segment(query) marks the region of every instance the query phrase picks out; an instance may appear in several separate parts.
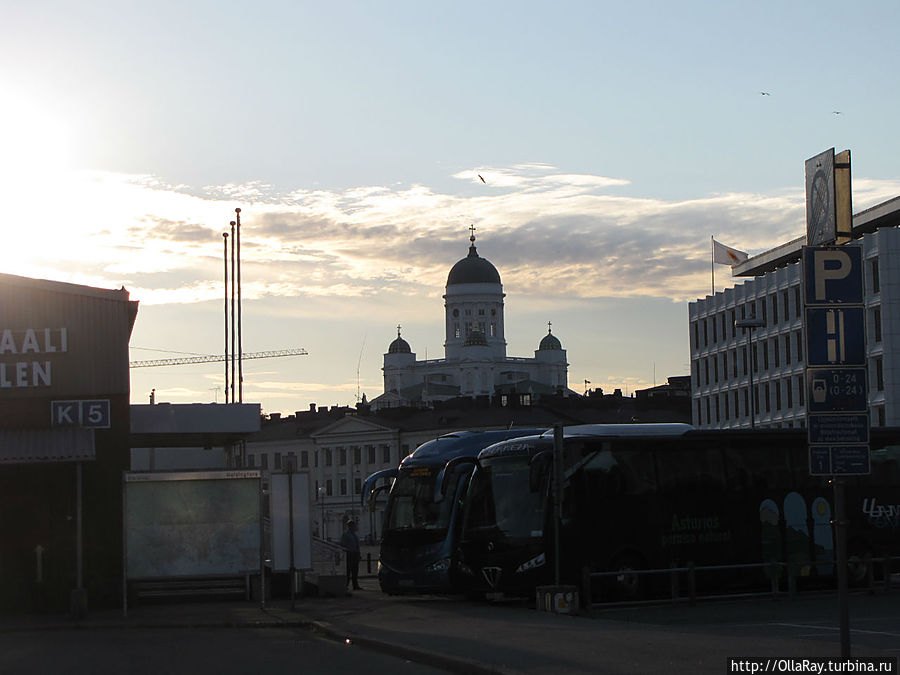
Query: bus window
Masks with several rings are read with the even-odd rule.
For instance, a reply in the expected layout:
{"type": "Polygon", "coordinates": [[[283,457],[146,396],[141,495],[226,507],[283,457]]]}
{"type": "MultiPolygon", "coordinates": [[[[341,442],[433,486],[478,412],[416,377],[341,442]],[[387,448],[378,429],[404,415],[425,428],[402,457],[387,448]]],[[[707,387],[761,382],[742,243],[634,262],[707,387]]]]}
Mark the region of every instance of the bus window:
{"type": "Polygon", "coordinates": [[[784,445],[768,444],[753,448],[726,447],[724,454],[727,481],[729,490],[769,491],[788,488],[793,484],[788,454],[784,445]]]}
{"type": "Polygon", "coordinates": [[[656,453],[658,479],[661,492],[689,490],[725,491],[725,474],[721,454],[718,449],[695,448],[697,449],[684,449],[662,450],[656,453]]]}
{"type": "Polygon", "coordinates": [[[589,479],[590,489],[608,497],[626,494],[633,495],[652,493],[656,487],[651,453],[647,450],[629,449],[618,449],[613,451],[605,450],[599,452],[585,464],[584,469],[589,479]]]}

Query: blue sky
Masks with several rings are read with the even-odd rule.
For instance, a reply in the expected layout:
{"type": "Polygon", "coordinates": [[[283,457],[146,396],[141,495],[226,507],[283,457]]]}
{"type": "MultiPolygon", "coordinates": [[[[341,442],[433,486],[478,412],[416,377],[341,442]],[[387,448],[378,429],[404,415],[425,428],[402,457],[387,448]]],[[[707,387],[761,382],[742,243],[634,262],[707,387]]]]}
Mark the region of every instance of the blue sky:
{"type": "MultiPolygon", "coordinates": [[[[420,358],[442,356],[442,294],[448,268],[466,253],[469,224],[476,224],[479,252],[496,264],[504,281],[509,354],[530,357],[551,321],[569,356],[571,387],[639,388],[687,371],[687,301],[709,293],[709,236],[754,254],[804,232],[803,160],[831,147],[852,149],[855,210],[900,194],[896,28],[900,15],[897,2],[619,3],[589,2],[341,2],[15,3],[4,1],[0,33],[0,80],[6,100],[0,123],[5,162],[0,174],[8,251],[3,272],[130,289],[142,305],[132,342],[134,358],[164,357],[163,350],[210,354],[221,350],[221,234],[239,205],[244,221],[245,350],[306,347],[308,357],[245,363],[245,400],[260,400],[265,410],[289,412],[317,404],[353,404],[358,388],[371,398],[381,392],[381,357],[399,325],[420,358]]],[[[223,376],[215,365],[133,371],[133,400],[142,402],[153,386],[164,401],[212,401],[223,376]]],[[[729,283],[727,266],[717,268],[717,285],[729,283]]]]}

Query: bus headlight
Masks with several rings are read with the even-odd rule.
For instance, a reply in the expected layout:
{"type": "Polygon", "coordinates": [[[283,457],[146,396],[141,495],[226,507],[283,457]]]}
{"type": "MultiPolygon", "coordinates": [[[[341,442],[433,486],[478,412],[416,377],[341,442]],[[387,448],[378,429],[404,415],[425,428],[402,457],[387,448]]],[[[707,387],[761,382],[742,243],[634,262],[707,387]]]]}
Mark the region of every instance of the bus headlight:
{"type": "Polygon", "coordinates": [[[428,566],[426,569],[429,572],[445,572],[449,570],[450,566],[450,558],[444,558],[428,566]]]}
{"type": "Polygon", "coordinates": [[[517,568],[516,572],[521,573],[535,569],[544,565],[546,561],[544,553],[542,553],[537,556],[523,563],[517,568]]]}

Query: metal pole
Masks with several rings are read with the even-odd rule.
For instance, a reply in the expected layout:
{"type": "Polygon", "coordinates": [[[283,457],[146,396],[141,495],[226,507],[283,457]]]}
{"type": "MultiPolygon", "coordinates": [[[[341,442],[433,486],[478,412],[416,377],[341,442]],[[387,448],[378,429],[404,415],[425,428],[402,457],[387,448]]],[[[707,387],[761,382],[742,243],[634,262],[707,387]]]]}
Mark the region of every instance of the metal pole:
{"type": "Polygon", "coordinates": [[[751,429],[755,428],[755,394],[753,386],[753,372],[755,364],[755,354],[753,351],[753,346],[752,339],[753,331],[752,327],[747,329],[748,337],[748,357],[750,362],[749,365],[749,392],[751,420],[751,429]]]}
{"type": "Polygon", "coordinates": [[[295,575],[296,577],[294,550],[294,536],[293,513],[293,494],[292,485],[293,467],[291,462],[288,468],[289,525],[290,567],[290,596],[291,610],[295,611],[295,575]]]}
{"type": "Polygon", "coordinates": [[[236,207],[236,236],[237,240],[236,244],[237,248],[237,331],[238,361],[238,402],[243,403],[242,394],[243,377],[242,372],[242,325],[241,276],[241,264],[240,217],[241,209],[236,207]]]}
{"type": "Polygon", "coordinates": [[[231,402],[235,403],[235,358],[236,354],[235,347],[235,265],[235,221],[230,221],[232,238],[231,243],[231,348],[231,402]]]}
{"type": "Polygon", "coordinates": [[[229,326],[228,321],[229,317],[228,304],[229,295],[228,290],[228,232],[223,233],[224,253],[224,329],[225,343],[224,347],[225,365],[225,403],[229,403],[229,326]]]}
{"type": "Polygon", "coordinates": [[[847,535],[848,525],[846,506],[845,484],[843,478],[833,478],[833,483],[835,499],[835,526],[839,605],[841,657],[849,660],[851,652],[849,624],[848,569],[847,535]]]}
{"type": "Polygon", "coordinates": [[[77,461],[76,466],[76,589],[80,592],[83,588],[83,509],[82,502],[83,498],[82,477],[82,463],[77,461]]]}
{"type": "Polygon", "coordinates": [[[265,502],[264,495],[263,478],[260,474],[259,485],[259,557],[260,579],[259,587],[260,591],[260,605],[261,609],[265,609],[265,599],[266,595],[265,588],[265,548],[264,539],[265,535],[264,528],[265,521],[264,506],[265,502]]]}
{"type": "Polygon", "coordinates": [[[562,424],[554,424],[554,443],[553,490],[554,546],[554,585],[560,586],[560,526],[561,522],[562,486],[561,475],[562,477],[563,428],[562,424]]]}

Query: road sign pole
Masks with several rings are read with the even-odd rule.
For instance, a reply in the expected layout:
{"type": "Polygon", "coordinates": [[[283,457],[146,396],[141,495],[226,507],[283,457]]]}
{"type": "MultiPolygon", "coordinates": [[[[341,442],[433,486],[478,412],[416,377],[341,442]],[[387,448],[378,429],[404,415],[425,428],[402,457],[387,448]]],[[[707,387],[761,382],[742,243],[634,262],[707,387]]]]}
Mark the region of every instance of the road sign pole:
{"type": "Polygon", "coordinates": [[[846,508],[846,488],[845,479],[836,476],[833,480],[835,506],[835,527],[839,608],[841,656],[844,659],[850,659],[849,604],[848,579],[848,561],[847,540],[848,524],[846,508]]]}

